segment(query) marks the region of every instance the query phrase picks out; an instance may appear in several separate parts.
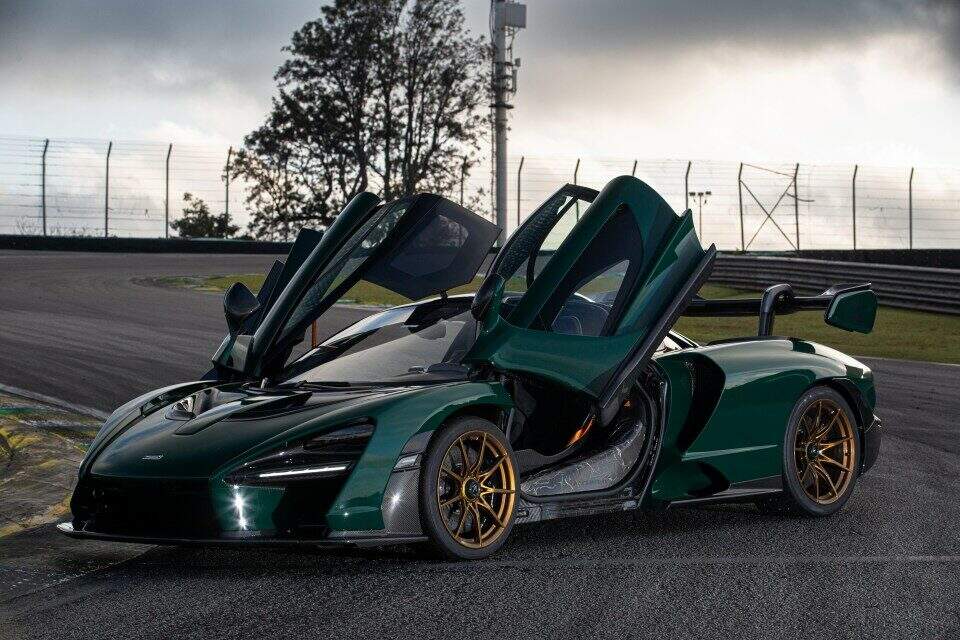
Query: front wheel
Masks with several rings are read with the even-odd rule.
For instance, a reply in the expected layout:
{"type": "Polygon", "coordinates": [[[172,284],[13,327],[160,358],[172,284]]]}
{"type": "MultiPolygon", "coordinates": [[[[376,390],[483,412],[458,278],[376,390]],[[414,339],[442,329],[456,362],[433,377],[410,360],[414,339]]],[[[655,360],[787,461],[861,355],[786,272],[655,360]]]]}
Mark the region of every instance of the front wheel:
{"type": "Polygon", "coordinates": [[[785,432],[783,452],[783,476],[784,494],[764,501],[759,506],[774,511],[785,511],[814,516],[830,515],[840,510],[853,492],[860,463],[860,446],[854,413],[844,398],[836,391],[827,387],[817,387],[807,392],[797,403],[791,415],[785,432]]]}
{"type": "Polygon", "coordinates": [[[442,554],[454,559],[479,559],[491,555],[503,545],[513,526],[517,483],[517,477],[512,450],[501,431],[488,421],[475,417],[457,418],[443,427],[433,438],[426,452],[420,480],[421,519],[424,531],[442,554]]]}

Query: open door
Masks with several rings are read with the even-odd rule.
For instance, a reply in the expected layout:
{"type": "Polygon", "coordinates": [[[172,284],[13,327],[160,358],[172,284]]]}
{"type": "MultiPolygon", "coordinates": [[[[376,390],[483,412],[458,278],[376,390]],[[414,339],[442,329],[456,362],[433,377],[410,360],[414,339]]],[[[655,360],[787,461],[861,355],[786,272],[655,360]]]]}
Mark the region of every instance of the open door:
{"type": "Polygon", "coordinates": [[[554,228],[567,196],[589,200],[591,192],[561,190],[522,227],[501,250],[487,278],[500,289],[509,291],[483,315],[478,339],[466,359],[491,364],[498,369],[542,377],[594,398],[600,404],[602,420],[618,408],[620,396],[632,383],[683,308],[709,274],[715,249],[703,250],[695,232],[690,211],[679,217],[651,187],[634,177],[624,176],[612,180],[591,202],[542,268],[531,268],[544,229],[554,228]]]}
{"type": "Polygon", "coordinates": [[[266,377],[278,372],[312,323],[334,304],[355,284],[362,279],[414,300],[441,293],[471,281],[500,232],[496,226],[457,204],[433,194],[420,194],[382,205],[373,194],[363,193],[354,198],[326,231],[287,282],[275,286],[266,309],[258,312],[257,321],[244,325],[244,332],[228,338],[214,358],[216,367],[233,372],[236,377],[266,377]]]}

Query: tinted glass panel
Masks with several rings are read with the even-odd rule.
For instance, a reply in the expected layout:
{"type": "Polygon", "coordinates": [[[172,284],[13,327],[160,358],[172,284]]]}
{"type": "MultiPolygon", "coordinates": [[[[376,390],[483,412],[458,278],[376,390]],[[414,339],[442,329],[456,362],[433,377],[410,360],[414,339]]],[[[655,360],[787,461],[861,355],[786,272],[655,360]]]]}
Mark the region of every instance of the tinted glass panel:
{"type": "Polygon", "coordinates": [[[612,324],[629,296],[632,285],[642,264],[642,247],[640,234],[633,215],[625,207],[611,217],[574,264],[540,314],[540,329],[569,334],[595,336],[612,333],[612,324]]]}
{"type": "Polygon", "coordinates": [[[505,278],[507,298],[501,312],[507,314],[512,307],[510,300],[511,295],[515,298],[525,292],[539,274],[551,255],[560,245],[576,224],[580,209],[588,206],[590,202],[571,194],[566,194],[561,191],[550,198],[529,217],[530,222],[519,229],[510,240],[510,246],[506,248],[504,258],[497,266],[496,271],[505,278]]]}
{"type": "Polygon", "coordinates": [[[499,232],[496,226],[464,208],[438,196],[423,194],[386,206],[382,212],[370,218],[354,236],[359,240],[346,243],[315,280],[292,313],[280,334],[279,341],[289,343],[298,338],[309,324],[361,279],[379,286],[410,300],[419,300],[468,283],[473,279],[499,232]]]}
{"type": "Polygon", "coordinates": [[[389,250],[382,260],[377,260],[364,275],[364,279],[382,286],[411,300],[415,300],[449,290],[472,281],[499,232],[496,226],[454,203],[431,196],[421,196],[416,206],[421,206],[420,199],[431,198],[436,200],[435,206],[389,250]]]}
{"type": "Polygon", "coordinates": [[[389,235],[409,206],[410,201],[399,201],[367,221],[357,234],[362,240],[357,244],[350,243],[344,246],[308,290],[280,333],[281,341],[285,340],[302,327],[304,322],[309,322],[332,303],[328,298],[336,293],[339,286],[369,259],[389,235]]]}

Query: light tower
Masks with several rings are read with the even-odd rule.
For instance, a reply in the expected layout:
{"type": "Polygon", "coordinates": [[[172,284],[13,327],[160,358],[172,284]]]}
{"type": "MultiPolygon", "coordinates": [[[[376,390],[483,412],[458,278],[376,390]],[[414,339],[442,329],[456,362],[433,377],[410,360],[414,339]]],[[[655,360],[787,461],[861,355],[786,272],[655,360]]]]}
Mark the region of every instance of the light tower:
{"type": "Polygon", "coordinates": [[[495,198],[495,212],[497,225],[502,230],[506,229],[507,213],[507,111],[513,107],[508,101],[516,93],[517,83],[517,71],[521,60],[512,58],[512,48],[513,40],[518,30],[526,27],[526,5],[510,0],[491,0],[491,36],[493,48],[492,91],[494,101],[492,106],[494,110],[495,198]]]}

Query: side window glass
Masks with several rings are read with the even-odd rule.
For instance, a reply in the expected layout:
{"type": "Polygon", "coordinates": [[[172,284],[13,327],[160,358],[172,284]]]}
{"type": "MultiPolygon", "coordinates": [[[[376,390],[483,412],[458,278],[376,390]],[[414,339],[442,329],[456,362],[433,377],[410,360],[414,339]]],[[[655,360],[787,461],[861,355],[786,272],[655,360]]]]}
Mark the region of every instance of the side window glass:
{"type": "Polygon", "coordinates": [[[633,215],[624,207],[611,217],[569,271],[552,297],[544,306],[540,314],[540,329],[571,335],[598,336],[611,334],[617,318],[629,296],[642,262],[641,237],[633,215]]]}
{"type": "Polygon", "coordinates": [[[284,340],[304,322],[316,314],[316,310],[324,308],[326,296],[333,292],[365,262],[380,246],[387,237],[409,205],[409,201],[398,201],[393,207],[367,221],[358,233],[362,239],[358,245],[346,244],[333,259],[330,266],[322,273],[308,290],[299,304],[294,310],[281,333],[284,340]]]}
{"type": "Polygon", "coordinates": [[[587,207],[590,202],[583,201],[573,195],[557,194],[536,210],[531,216],[533,223],[519,230],[517,238],[511,240],[511,252],[497,270],[506,280],[504,304],[501,308],[501,314],[507,317],[519,299],[528,289],[540,272],[552,254],[560,245],[576,224],[578,210],[587,207]]]}
{"type": "Polygon", "coordinates": [[[627,259],[611,266],[582,284],[574,294],[574,297],[582,298],[598,304],[612,306],[620,289],[630,263],[627,259]]]}

